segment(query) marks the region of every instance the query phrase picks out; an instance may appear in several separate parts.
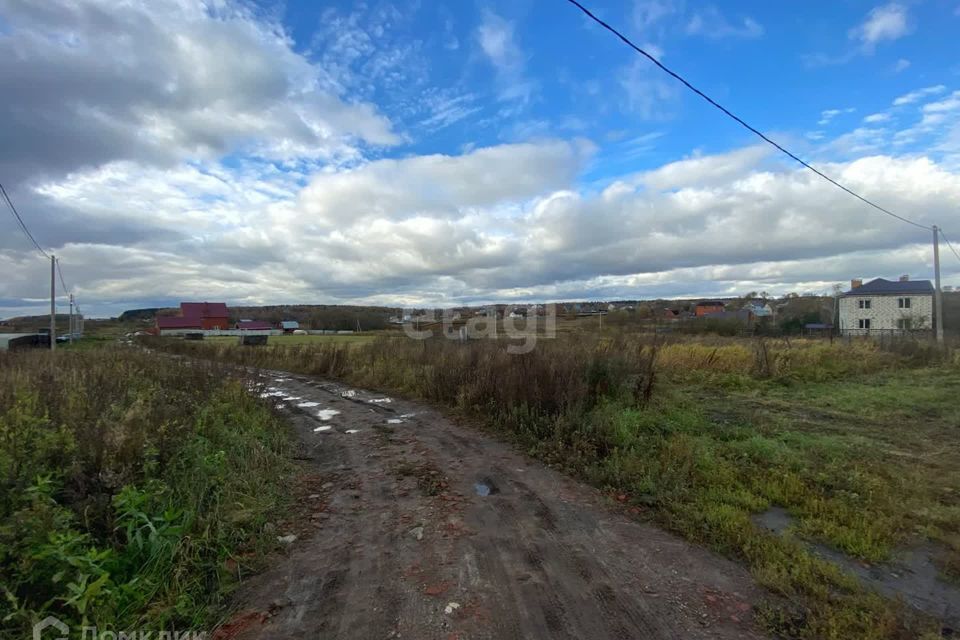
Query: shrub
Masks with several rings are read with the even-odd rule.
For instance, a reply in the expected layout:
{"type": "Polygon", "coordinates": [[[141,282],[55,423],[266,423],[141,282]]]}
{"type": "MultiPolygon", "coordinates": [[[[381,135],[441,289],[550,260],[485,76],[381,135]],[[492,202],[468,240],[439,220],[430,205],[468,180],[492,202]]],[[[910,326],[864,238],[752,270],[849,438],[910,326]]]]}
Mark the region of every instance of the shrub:
{"type": "Polygon", "coordinates": [[[245,391],[244,383],[213,364],[191,363],[133,350],[108,349],[99,351],[50,353],[0,353],[0,619],[25,637],[34,621],[51,614],[71,624],[124,628],[147,622],[161,627],[202,625],[223,596],[229,577],[223,571],[224,559],[254,544],[268,515],[284,504],[285,487],[292,470],[288,457],[288,433],[267,407],[245,391]]]}

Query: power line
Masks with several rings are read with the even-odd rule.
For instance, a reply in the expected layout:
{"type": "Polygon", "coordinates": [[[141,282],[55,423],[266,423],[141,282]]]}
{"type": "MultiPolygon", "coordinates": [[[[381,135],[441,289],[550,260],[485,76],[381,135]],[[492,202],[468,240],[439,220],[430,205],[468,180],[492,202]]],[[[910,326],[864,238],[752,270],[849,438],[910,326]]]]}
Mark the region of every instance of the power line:
{"type": "Polygon", "coordinates": [[[944,234],[942,229],[938,229],[940,235],[948,247],[955,256],[960,260],[960,254],[953,246],[949,241],[944,234]]]}
{"type": "Polygon", "coordinates": [[[65,294],[69,295],[70,291],[65,282],[62,272],[59,259],[55,259],[56,267],[60,282],[63,288],[65,294]]]}
{"type": "Polygon", "coordinates": [[[42,248],[30,232],[6,191],[0,182],[0,194],[11,212],[17,221],[20,228],[40,253],[45,257],[50,257],[42,248]]]}
{"type": "Polygon", "coordinates": [[[921,224],[895,213],[869,200],[823,173],[752,126],[694,86],[681,76],[664,65],[653,56],[635,44],[628,38],[616,29],[598,17],[576,0],[567,0],[581,10],[585,15],[604,28],[612,33],[627,45],[651,61],[658,67],[745,128],[789,157],[827,181],[872,207],[884,213],[901,221],[923,229],[930,230],[933,228],[921,224]]]}

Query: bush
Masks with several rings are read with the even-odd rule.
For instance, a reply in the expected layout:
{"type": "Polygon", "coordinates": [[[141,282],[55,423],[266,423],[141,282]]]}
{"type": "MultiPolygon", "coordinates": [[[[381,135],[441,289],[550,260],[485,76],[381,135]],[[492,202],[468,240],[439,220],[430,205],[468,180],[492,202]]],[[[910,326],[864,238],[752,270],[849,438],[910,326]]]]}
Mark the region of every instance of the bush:
{"type": "Polygon", "coordinates": [[[72,625],[126,628],[148,622],[155,627],[197,627],[207,622],[212,608],[219,604],[230,578],[223,569],[225,559],[254,545],[267,517],[283,504],[292,468],[288,458],[288,433],[267,407],[247,393],[242,382],[213,365],[197,365],[135,350],[112,350],[57,353],[55,363],[49,353],[0,353],[0,620],[26,637],[33,622],[51,614],[72,625]]]}

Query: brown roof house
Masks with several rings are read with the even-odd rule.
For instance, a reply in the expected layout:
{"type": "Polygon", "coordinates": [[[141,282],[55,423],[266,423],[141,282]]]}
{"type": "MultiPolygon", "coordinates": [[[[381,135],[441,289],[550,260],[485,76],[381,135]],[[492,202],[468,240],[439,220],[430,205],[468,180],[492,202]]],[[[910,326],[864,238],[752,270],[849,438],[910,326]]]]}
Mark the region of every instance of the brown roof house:
{"type": "Polygon", "coordinates": [[[156,316],[156,330],[160,333],[182,333],[192,330],[198,331],[230,328],[228,308],[225,303],[191,302],[182,302],[180,306],[180,316],[156,316]]]}

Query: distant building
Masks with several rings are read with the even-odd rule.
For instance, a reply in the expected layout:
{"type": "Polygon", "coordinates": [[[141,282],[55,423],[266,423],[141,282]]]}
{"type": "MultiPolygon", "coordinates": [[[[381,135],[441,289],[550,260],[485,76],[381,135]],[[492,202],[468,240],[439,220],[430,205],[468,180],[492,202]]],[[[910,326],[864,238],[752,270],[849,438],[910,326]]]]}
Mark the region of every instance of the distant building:
{"type": "Polygon", "coordinates": [[[725,311],[725,303],[718,300],[705,300],[697,303],[695,307],[695,314],[698,318],[706,315],[725,311]]]}
{"type": "Polygon", "coordinates": [[[654,311],[654,317],[662,320],[671,321],[676,321],[680,319],[680,310],[671,308],[662,308],[654,311]]]}
{"type": "Polygon", "coordinates": [[[769,317],[774,314],[773,310],[769,304],[759,300],[750,301],[745,304],[743,308],[749,310],[757,317],[769,317]]]}
{"type": "Polygon", "coordinates": [[[254,320],[242,320],[235,325],[235,328],[240,330],[255,331],[272,330],[273,326],[269,322],[254,320]]]}
{"type": "Polygon", "coordinates": [[[41,333],[0,333],[0,351],[27,348],[49,348],[50,344],[49,333],[45,335],[41,333]]]}
{"type": "Polygon", "coordinates": [[[910,280],[908,276],[901,276],[897,282],[881,278],[875,279],[865,284],[859,279],[851,280],[851,289],[843,294],[839,301],[839,314],[840,332],[845,335],[866,335],[884,332],[892,333],[923,330],[930,331],[933,325],[933,300],[934,288],[929,280],[910,280]]]}
{"type": "Polygon", "coordinates": [[[195,330],[230,329],[229,314],[225,303],[191,302],[183,302],[180,306],[180,316],[156,316],[156,331],[161,334],[181,334],[187,331],[195,330]]]}
{"type": "Polygon", "coordinates": [[[280,329],[285,333],[292,333],[300,328],[298,321],[290,320],[280,321],[280,329]]]}

